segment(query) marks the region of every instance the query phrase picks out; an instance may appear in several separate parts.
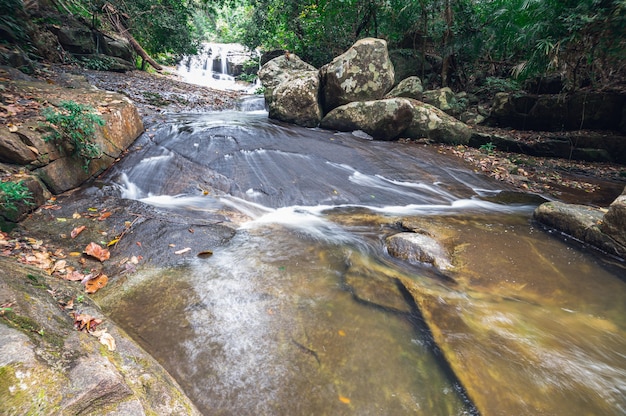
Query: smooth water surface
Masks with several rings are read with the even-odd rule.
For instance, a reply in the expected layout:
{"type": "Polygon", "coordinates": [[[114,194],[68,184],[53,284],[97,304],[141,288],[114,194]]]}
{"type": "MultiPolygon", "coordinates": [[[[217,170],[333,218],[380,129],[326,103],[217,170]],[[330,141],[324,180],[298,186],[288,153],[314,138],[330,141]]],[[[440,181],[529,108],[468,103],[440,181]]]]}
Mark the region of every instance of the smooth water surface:
{"type": "Polygon", "coordinates": [[[216,415],[405,415],[445,415],[482,414],[623,414],[626,410],[626,289],[623,265],[540,228],[530,220],[536,201],[508,204],[496,202],[503,187],[425,146],[364,140],[356,135],[290,126],[268,120],[264,112],[227,112],[213,114],[171,116],[137,149],[115,166],[107,176],[119,195],[194,217],[223,214],[239,228],[234,238],[207,258],[188,257],[177,266],[166,270],[145,269],[127,282],[124,295],[110,304],[112,316],[172,373],[204,414],[216,415]],[[436,236],[445,247],[455,268],[441,272],[427,264],[403,262],[388,255],[384,238],[410,229],[436,236]]]}

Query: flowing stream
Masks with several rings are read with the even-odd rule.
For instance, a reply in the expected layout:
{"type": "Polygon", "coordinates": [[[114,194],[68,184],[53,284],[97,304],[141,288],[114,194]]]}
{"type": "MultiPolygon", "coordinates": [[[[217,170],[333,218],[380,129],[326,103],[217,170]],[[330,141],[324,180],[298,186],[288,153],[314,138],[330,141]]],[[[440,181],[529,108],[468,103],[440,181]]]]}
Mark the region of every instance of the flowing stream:
{"type": "MultiPolygon", "coordinates": [[[[233,239],[214,248],[212,256],[183,256],[174,268],[140,270],[108,305],[113,318],[130,332],[175,377],[205,415],[538,415],[613,415],[626,414],[626,290],[624,265],[536,225],[531,217],[538,200],[515,194],[433,149],[416,144],[369,141],[355,134],[294,127],[269,120],[264,110],[168,116],[107,174],[118,195],[191,217],[218,218],[237,229],[233,239]],[[409,228],[436,237],[445,247],[452,266],[443,271],[418,261],[405,261],[389,256],[384,239],[409,228]]],[[[191,247],[195,254],[207,247],[191,247]]]]}

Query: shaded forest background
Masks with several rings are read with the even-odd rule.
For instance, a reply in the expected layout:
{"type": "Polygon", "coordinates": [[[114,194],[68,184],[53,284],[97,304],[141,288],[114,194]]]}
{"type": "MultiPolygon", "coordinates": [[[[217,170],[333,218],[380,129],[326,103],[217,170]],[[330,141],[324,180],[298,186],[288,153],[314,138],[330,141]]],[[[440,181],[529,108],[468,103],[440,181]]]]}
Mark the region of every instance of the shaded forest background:
{"type": "Polygon", "coordinates": [[[503,88],[514,89],[526,80],[546,76],[558,76],[566,92],[582,88],[624,91],[626,74],[626,0],[279,0],[84,0],[0,0],[0,32],[3,42],[12,42],[31,55],[37,55],[37,31],[43,26],[61,24],[59,16],[71,16],[88,23],[92,28],[106,31],[108,22],[105,15],[107,3],[120,11],[131,34],[151,56],[161,63],[172,64],[186,54],[194,54],[203,41],[236,42],[265,51],[287,50],[318,67],[342,53],[358,39],[371,36],[386,39],[391,48],[420,56],[423,67],[432,65],[438,70],[423,81],[432,86],[449,86],[457,90],[499,81],[503,88]]]}

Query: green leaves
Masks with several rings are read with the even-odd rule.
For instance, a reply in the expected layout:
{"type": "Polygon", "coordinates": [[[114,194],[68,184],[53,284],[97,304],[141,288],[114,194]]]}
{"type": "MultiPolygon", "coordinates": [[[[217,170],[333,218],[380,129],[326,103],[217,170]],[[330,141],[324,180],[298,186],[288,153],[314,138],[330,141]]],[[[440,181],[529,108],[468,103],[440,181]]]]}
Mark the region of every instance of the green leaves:
{"type": "Polygon", "coordinates": [[[26,203],[27,205],[31,205],[30,199],[32,199],[32,194],[22,181],[16,182],[9,181],[5,182],[0,182],[0,208],[9,211],[17,211],[17,203],[26,203]]]}
{"type": "Polygon", "coordinates": [[[44,139],[54,141],[62,150],[68,145],[72,154],[77,155],[84,161],[83,167],[87,172],[90,160],[99,158],[102,154],[101,150],[98,144],[93,141],[97,126],[104,126],[105,122],[100,116],[94,113],[91,107],[77,103],[73,101],[64,101],[60,103],[60,110],[56,111],[49,107],[44,109],[42,113],[53,131],[44,139]]]}

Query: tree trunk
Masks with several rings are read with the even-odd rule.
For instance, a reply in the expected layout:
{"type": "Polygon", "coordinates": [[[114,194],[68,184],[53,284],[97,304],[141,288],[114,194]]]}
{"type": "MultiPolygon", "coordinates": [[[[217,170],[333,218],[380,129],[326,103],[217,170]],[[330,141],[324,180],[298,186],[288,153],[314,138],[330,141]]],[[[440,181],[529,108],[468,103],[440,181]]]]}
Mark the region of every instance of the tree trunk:
{"type": "Polygon", "coordinates": [[[159,64],[154,61],[134,38],[122,22],[120,18],[120,14],[110,3],[106,3],[102,8],[106,12],[109,19],[114,28],[123,36],[127,39],[138,55],[142,58],[144,62],[148,62],[152,67],[159,71],[163,69],[159,64]]]}
{"type": "Polygon", "coordinates": [[[446,87],[449,86],[450,72],[453,55],[451,48],[452,32],[453,14],[451,4],[451,0],[446,0],[445,5],[444,16],[446,24],[446,28],[443,39],[443,51],[444,49],[441,76],[442,87],[446,87]]]}

